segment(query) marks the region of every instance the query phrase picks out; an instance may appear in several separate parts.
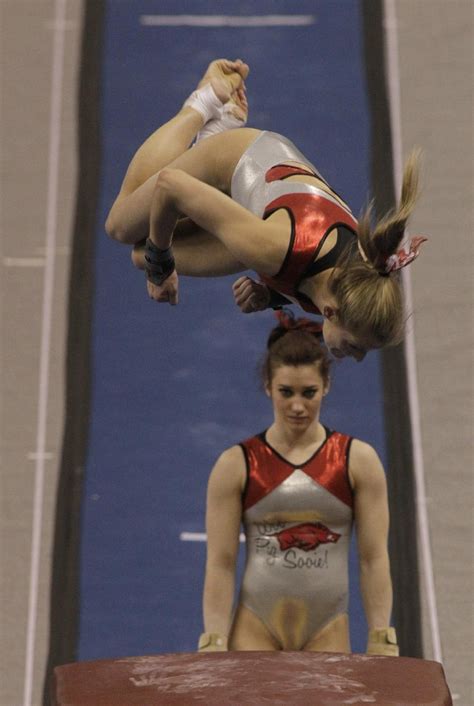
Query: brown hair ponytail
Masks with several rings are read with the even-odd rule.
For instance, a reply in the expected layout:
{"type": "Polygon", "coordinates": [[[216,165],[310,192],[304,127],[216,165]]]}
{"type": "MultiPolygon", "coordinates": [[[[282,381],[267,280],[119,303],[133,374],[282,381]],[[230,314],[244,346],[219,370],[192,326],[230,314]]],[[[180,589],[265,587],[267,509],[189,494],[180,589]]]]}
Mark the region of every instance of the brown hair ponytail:
{"type": "Polygon", "coordinates": [[[404,168],[402,190],[399,205],[372,226],[373,204],[370,204],[363,214],[359,222],[358,234],[359,242],[366,260],[352,259],[343,256],[338,263],[329,283],[330,290],[336,299],[340,323],[355,335],[368,341],[369,345],[382,346],[398,343],[403,336],[404,316],[402,293],[397,274],[391,275],[386,271],[387,259],[398,251],[403,238],[407,222],[413,210],[419,193],[418,183],[420,156],[420,150],[416,149],[409,155],[404,168]]]}

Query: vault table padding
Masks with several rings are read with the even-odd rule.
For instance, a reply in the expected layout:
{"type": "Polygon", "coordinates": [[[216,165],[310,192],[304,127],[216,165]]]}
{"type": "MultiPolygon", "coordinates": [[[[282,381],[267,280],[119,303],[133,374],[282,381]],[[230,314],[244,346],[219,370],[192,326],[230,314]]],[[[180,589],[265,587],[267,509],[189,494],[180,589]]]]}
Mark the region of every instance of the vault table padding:
{"type": "Polygon", "coordinates": [[[301,652],[227,652],[223,653],[181,653],[73,663],[55,668],[53,691],[53,706],[182,706],[197,704],[204,706],[339,706],[347,704],[375,704],[382,706],[453,706],[442,667],[438,662],[416,659],[375,656],[301,652]]]}

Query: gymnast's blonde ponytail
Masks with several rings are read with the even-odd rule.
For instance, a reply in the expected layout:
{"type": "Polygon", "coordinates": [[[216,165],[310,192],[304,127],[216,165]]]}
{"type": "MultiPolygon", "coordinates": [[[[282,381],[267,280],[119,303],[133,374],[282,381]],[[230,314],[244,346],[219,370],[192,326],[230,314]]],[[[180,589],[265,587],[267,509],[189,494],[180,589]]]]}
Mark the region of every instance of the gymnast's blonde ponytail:
{"type": "Polygon", "coordinates": [[[419,167],[421,155],[421,149],[413,149],[405,163],[400,201],[399,206],[388,213],[372,228],[373,202],[368,206],[359,221],[358,236],[362,250],[370,264],[383,275],[387,258],[398,250],[402,241],[408,219],[413,210],[419,194],[419,167]]]}
{"type": "Polygon", "coordinates": [[[402,241],[408,219],[414,208],[419,192],[419,174],[420,150],[416,149],[411,152],[404,167],[402,190],[399,205],[372,226],[373,214],[373,204],[369,205],[360,219],[358,231],[359,243],[363,260],[343,256],[337,265],[329,283],[330,290],[336,299],[340,324],[360,339],[364,339],[370,347],[392,345],[397,343],[403,338],[404,318],[404,308],[398,273],[390,273],[387,267],[387,260],[396,253],[402,241]]]}

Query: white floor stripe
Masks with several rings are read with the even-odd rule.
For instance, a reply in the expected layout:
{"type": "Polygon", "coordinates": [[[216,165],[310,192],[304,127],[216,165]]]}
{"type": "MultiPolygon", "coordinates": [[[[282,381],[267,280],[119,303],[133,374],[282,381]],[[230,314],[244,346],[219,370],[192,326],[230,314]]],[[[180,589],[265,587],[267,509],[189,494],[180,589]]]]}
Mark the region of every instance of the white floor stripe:
{"type": "Polygon", "coordinates": [[[58,200],[58,187],[61,123],[62,93],[64,63],[66,0],[56,0],[54,14],[54,26],[50,106],[47,201],[46,208],[45,263],[39,369],[38,405],[37,414],[35,477],[34,488],[31,557],[24,684],[23,706],[31,706],[32,700],[36,634],[41,543],[45,463],[47,459],[46,442],[52,316],[58,200]]]}
{"type": "Polygon", "coordinates": [[[31,452],[27,454],[27,459],[30,460],[39,460],[40,458],[44,460],[52,460],[54,456],[55,455],[51,452],[46,452],[46,451],[41,453],[35,452],[31,452]]]}
{"type": "MultiPolygon", "coordinates": [[[[207,541],[207,533],[187,532],[181,532],[179,537],[181,541],[205,542],[207,541]]],[[[239,541],[244,544],[245,541],[245,536],[242,532],[239,536],[239,541]]]]}
{"type": "MultiPolygon", "coordinates": [[[[442,654],[435,587],[428,519],[420,420],[420,409],[417,380],[416,359],[412,288],[409,268],[405,268],[402,273],[407,313],[409,317],[404,347],[407,365],[408,389],[411,424],[418,524],[419,529],[421,565],[426,595],[433,653],[433,658],[442,663],[442,654]]],[[[395,187],[397,195],[401,193],[403,166],[399,61],[397,35],[397,22],[395,6],[395,0],[384,0],[385,33],[387,54],[386,59],[389,96],[395,187]]]]}
{"type": "Polygon", "coordinates": [[[3,265],[6,267],[41,267],[45,266],[46,262],[45,257],[3,257],[3,265]]]}
{"type": "MultiPolygon", "coordinates": [[[[56,245],[55,250],[56,256],[63,255],[70,255],[73,249],[68,245],[56,245]]],[[[39,256],[45,255],[46,249],[45,247],[35,247],[34,250],[39,256]]]]}
{"type": "Polygon", "coordinates": [[[254,16],[208,15],[141,15],[139,19],[140,24],[144,26],[184,26],[207,27],[220,27],[224,26],[237,27],[263,27],[286,26],[307,26],[315,23],[316,19],[315,15],[268,15],[254,16]]]}

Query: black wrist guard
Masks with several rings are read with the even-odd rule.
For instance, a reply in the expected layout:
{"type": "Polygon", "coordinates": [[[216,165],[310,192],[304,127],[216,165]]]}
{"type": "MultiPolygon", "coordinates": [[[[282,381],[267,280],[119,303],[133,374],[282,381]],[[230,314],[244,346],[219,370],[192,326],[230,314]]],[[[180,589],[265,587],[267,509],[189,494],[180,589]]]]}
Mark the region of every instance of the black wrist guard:
{"type": "Polygon", "coordinates": [[[150,238],[147,238],[145,246],[145,270],[147,279],[157,286],[161,285],[170,275],[175,269],[175,262],[171,247],[164,250],[160,249],[152,242],[150,238]]]}
{"type": "Polygon", "coordinates": [[[281,309],[283,306],[288,305],[293,303],[283,295],[268,287],[270,297],[269,299],[268,308],[271,308],[275,310],[281,309]]]}

